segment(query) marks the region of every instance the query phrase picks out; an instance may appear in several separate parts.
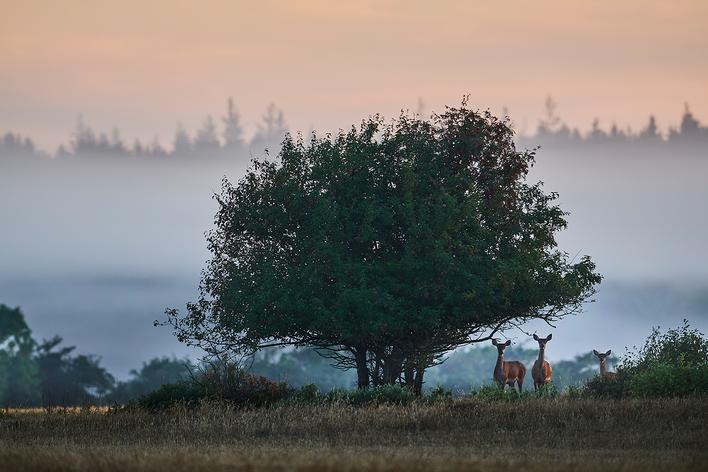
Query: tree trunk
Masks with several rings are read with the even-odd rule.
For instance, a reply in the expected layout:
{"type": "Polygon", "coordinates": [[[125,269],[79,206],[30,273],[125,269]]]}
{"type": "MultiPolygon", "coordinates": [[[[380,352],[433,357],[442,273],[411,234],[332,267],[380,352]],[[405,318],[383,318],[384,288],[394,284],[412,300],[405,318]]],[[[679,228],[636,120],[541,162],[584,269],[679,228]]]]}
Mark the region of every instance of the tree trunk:
{"type": "Polygon", "coordinates": [[[383,364],[380,356],[375,354],[375,358],[374,369],[371,374],[372,380],[374,386],[378,386],[382,384],[383,376],[383,364]]]}
{"type": "Polygon", "coordinates": [[[421,396],[422,393],[423,379],[425,369],[422,364],[419,364],[416,369],[416,371],[413,391],[416,396],[421,396]]]}
{"type": "Polygon", "coordinates": [[[359,345],[354,351],[357,374],[357,389],[365,389],[369,387],[369,373],[367,363],[367,351],[365,347],[359,345]]]}
{"type": "Polygon", "coordinates": [[[404,385],[412,390],[414,389],[415,375],[415,369],[413,365],[407,362],[404,372],[404,385]]]}

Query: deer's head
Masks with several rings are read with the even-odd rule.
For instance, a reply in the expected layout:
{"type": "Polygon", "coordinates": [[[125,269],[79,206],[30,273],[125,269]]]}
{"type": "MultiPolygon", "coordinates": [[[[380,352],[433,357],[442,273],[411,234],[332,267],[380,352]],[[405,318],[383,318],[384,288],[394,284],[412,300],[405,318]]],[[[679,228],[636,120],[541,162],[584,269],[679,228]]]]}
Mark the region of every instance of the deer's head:
{"type": "Polygon", "coordinates": [[[540,349],[545,349],[545,347],[546,343],[550,341],[552,338],[552,334],[550,334],[545,338],[541,338],[539,337],[535,334],[533,334],[533,339],[537,341],[540,349]]]}
{"type": "Polygon", "coordinates": [[[503,355],[505,348],[509,346],[511,344],[511,340],[508,340],[504,343],[499,343],[495,337],[493,340],[492,338],[492,344],[497,347],[498,353],[499,355],[503,355]]]}
{"type": "Polygon", "coordinates": [[[608,352],[602,353],[598,352],[597,350],[593,350],[594,355],[598,358],[601,364],[603,364],[606,362],[606,358],[611,354],[611,350],[606,351],[608,352]]]}

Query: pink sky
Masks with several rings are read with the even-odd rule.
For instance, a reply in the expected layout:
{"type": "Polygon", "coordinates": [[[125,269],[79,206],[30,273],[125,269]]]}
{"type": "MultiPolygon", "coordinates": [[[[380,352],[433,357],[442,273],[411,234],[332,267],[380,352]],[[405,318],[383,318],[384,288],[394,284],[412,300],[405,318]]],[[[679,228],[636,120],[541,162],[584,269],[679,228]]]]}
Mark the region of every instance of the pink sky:
{"type": "Polygon", "coordinates": [[[221,115],[227,97],[232,95],[250,132],[271,100],[284,110],[290,129],[337,129],[378,111],[390,117],[403,108],[416,109],[420,97],[428,110],[437,110],[446,104],[457,104],[463,94],[470,93],[472,105],[499,113],[506,106],[520,131],[533,132],[548,93],[559,103],[558,113],[571,125],[587,130],[595,116],[607,128],[613,121],[638,129],[653,112],[662,128],[677,124],[685,101],[699,119],[708,122],[708,1],[605,1],[581,2],[562,0],[489,2],[413,1],[258,1],[66,1],[0,0],[0,131],[12,130],[33,136],[42,147],[50,148],[67,141],[79,112],[97,129],[120,128],[125,138],[150,140],[157,133],[163,144],[169,145],[178,120],[194,130],[207,114],[221,115]]]}

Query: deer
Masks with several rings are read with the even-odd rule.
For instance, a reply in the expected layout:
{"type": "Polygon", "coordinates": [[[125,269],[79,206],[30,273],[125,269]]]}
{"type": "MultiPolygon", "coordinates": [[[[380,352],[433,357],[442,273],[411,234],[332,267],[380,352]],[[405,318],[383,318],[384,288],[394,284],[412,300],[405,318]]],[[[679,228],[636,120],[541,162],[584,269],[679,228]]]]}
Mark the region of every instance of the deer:
{"type": "Polygon", "coordinates": [[[499,343],[496,339],[492,339],[492,344],[498,349],[498,356],[494,371],[494,379],[504,391],[507,385],[518,385],[518,392],[521,393],[523,385],[526,369],[522,363],[518,361],[503,361],[504,349],[511,344],[511,340],[508,340],[504,343],[499,343]]]}
{"type": "Polygon", "coordinates": [[[552,373],[552,369],[549,363],[544,359],[545,353],[545,344],[552,339],[552,334],[550,334],[545,338],[541,338],[534,334],[533,335],[533,339],[538,342],[539,348],[539,355],[532,368],[532,377],[534,385],[534,389],[537,390],[543,386],[550,384],[552,373]]]}
{"type": "Polygon", "coordinates": [[[607,370],[606,363],[607,358],[611,353],[611,349],[604,353],[600,353],[596,350],[593,350],[594,355],[599,359],[600,365],[600,374],[603,379],[613,379],[617,376],[615,372],[611,372],[607,370]]]}

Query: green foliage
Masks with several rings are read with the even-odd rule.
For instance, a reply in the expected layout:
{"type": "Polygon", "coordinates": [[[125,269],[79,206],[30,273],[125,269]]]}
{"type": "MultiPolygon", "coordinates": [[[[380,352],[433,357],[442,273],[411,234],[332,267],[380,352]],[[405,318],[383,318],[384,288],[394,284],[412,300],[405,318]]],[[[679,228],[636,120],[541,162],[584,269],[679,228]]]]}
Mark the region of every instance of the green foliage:
{"type": "Polygon", "coordinates": [[[453,392],[441,386],[439,386],[432,390],[422,397],[422,400],[426,403],[430,404],[439,403],[449,403],[453,401],[453,392]]]}
{"type": "Polygon", "coordinates": [[[627,389],[631,395],[646,397],[660,397],[683,396],[708,393],[708,364],[692,365],[684,362],[680,363],[658,362],[638,371],[629,378],[627,389]]]}
{"type": "Polygon", "coordinates": [[[628,353],[620,367],[623,370],[640,372],[660,364],[683,365],[690,367],[699,367],[708,363],[708,341],[699,330],[689,328],[688,320],[684,320],[684,324],[680,328],[670,329],[663,335],[658,328],[654,328],[643,346],[640,350],[628,353]]]}
{"type": "Polygon", "coordinates": [[[482,387],[475,391],[470,392],[470,396],[472,397],[490,401],[516,401],[529,395],[528,391],[519,393],[516,389],[508,387],[506,390],[496,385],[488,385],[482,387]]]}
{"type": "Polygon", "coordinates": [[[319,388],[314,384],[303,385],[300,389],[295,389],[294,391],[288,399],[290,402],[306,404],[314,404],[322,402],[322,395],[319,388]]]}
{"type": "Polygon", "coordinates": [[[180,381],[175,383],[165,384],[156,390],[148,394],[137,400],[136,404],[140,407],[150,411],[163,410],[178,405],[193,406],[197,404],[208,397],[207,391],[203,386],[191,381],[180,381]]]}
{"type": "Polygon", "coordinates": [[[39,402],[41,397],[39,372],[37,364],[33,356],[36,344],[25,321],[24,316],[19,308],[12,308],[0,303],[0,406],[26,407],[35,405],[39,402]]]}
{"type": "Polygon", "coordinates": [[[541,387],[537,390],[527,389],[520,392],[509,385],[505,390],[495,384],[493,385],[486,385],[476,390],[471,391],[468,395],[469,396],[490,401],[515,401],[532,398],[558,398],[561,392],[552,384],[546,385],[541,387]]]}
{"type": "Polygon", "coordinates": [[[533,391],[530,390],[529,393],[533,393],[533,395],[539,397],[552,398],[556,398],[560,395],[560,391],[553,383],[549,383],[551,384],[544,385],[538,388],[537,390],[533,391]]]}
{"type": "Polygon", "coordinates": [[[627,396],[627,373],[619,372],[617,376],[611,377],[603,377],[599,375],[587,381],[584,388],[584,393],[591,396],[601,398],[622,398],[627,396]]]}
{"type": "Polygon", "coordinates": [[[704,395],[708,393],[708,340],[697,330],[691,328],[686,320],[680,328],[670,329],[664,334],[655,327],[642,348],[628,353],[619,367],[616,375],[608,378],[597,377],[586,384],[586,392],[594,396],[620,398],[626,396],[651,397],[668,397],[694,395],[704,395]]]}

